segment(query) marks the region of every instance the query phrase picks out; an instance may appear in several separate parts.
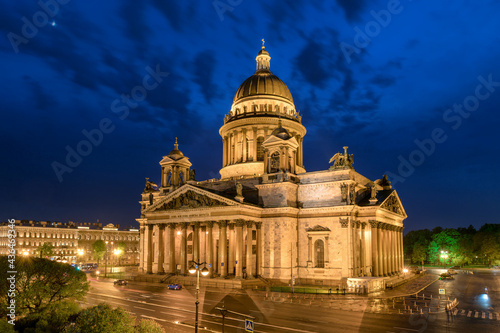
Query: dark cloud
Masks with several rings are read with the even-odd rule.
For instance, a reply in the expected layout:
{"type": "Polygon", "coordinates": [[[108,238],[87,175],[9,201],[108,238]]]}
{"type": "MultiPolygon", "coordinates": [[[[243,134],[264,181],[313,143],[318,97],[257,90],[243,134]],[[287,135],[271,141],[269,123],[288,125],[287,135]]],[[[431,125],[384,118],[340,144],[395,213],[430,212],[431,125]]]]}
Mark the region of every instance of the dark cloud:
{"type": "Polygon", "coordinates": [[[207,102],[211,103],[211,100],[217,96],[217,88],[216,83],[213,79],[213,75],[216,65],[216,58],[214,52],[209,50],[198,53],[193,61],[194,80],[200,87],[201,91],[207,102]]]}
{"type": "MultiPolygon", "coordinates": [[[[174,1],[152,0],[153,5],[165,18],[170,24],[173,29],[179,32],[183,31],[195,17],[195,15],[188,17],[185,12],[181,7],[180,2],[174,1]]],[[[196,5],[191,6],[196,8],[196,5]]],[[[192,9],[189,13],[192,14],[192,9]]]]}
{"type": "Polygon", "coordinates": [[[360,12],[364,9],[365,1],[366,0],[336,0],[338,4],[338,5],[342,7],[345,13],[346,18],[350,21],[353,21],[359,18],[359,16],[360,12]]]}
{"type": "Polygon", "coordinates": [[[385,74],[376,74],[375,76],[371,78],[369,82],[374,85],[382,87],[382,88],[391,86],[392,84],[393,86],[396,81],[396,79],[392,76],[385,74]]]}
{"type": "Polygon", "coordinates": [[[137,57],[144,57],[144,52],[148,51],[148,38],[151,32],[144,14],[147,7],[147,3],[143,1],[128,0],[122,4],[121,15],[123,20],[127,35],[134,43],[137,49],[137,57]]]}

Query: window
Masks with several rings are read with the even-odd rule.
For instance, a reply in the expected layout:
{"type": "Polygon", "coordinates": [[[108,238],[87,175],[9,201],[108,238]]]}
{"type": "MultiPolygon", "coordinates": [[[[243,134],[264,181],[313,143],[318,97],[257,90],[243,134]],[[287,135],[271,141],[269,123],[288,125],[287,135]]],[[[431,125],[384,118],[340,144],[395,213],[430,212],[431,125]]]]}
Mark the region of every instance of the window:
{"type": "Polygon", "coordinates": [[[316,263],[315,267],[318,268],[324,268],[324,243],[321,239],[317,239],[314,244],[315,262],[316,263]]]}

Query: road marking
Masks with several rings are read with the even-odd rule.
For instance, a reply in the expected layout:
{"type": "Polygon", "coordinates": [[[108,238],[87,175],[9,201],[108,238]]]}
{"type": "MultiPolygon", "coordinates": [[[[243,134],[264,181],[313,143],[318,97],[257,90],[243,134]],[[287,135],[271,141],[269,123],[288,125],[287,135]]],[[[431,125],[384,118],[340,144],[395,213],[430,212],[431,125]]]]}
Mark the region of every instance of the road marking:
{"type": "Polygon", "coordinates": [[[464,315],[465,314],[465,310],[462,309],[461,311],[461,315],[464,315]]]}
{"type": "Polygon", "coordinates": [[[141,315],[142,317],[155,320],[158,321],[168,322],[167,321],[167,320],[154,317],[143,315],[141,315]]]}
{"type": "Polygon", "coordinates": [[[150,311],[154,311],[156,310],[141,307],[133,306],[134,308],[150,311]]]}
{"type": "Polygon", "coordinates": [[[472,312],[473,311],[469,310],[467,316],[467,317],[471,317],[472,312]]]}
{"type": "Polygon", "coordinates": [[[476,310],[475,313],[474,318],[478,318],[479,314],[478,310],[477,312],[476,310]]]}
{"type": "Polygon", "coordinates": [[[485,319],[486,313],[484,312],[482,312],[482,319],[485,319]]]}

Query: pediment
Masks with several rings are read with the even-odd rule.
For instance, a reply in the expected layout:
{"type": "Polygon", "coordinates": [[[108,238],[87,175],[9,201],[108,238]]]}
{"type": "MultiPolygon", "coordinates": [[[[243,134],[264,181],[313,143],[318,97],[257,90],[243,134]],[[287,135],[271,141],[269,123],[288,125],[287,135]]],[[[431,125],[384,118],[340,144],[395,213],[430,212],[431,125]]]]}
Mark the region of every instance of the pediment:
{"type": "Polygon", "coordinates": [[[296,148],[298,145],[297,140],[293,137],[287,140],[271,135],[263,142],[263,145],[268,145],[266,146],[277,144],[284,144],[289,145],[296,148]]]}
{"type": "Polygon", "coordinates": [[[198,188],[188,184],[183,186],[152,205],[145,210],[144,213],[172,210],[186,209],[205,208],[229,206],[237,205],[237,203],[231,200],[216,194],[198,188]]]}
{"type": "Polygon", "coordinates": [[[407,216],[400,199],[395,190],[381,203],[380,208],[381,208],[393,213],[397,214],[406,218],[407,216]]]}
{"type": "Polygon", "coordinates": [[[316,226],[306,229],[307,232],[327,232],[332,231],[328,228],[323,226],[317,225],[316,226]]]}

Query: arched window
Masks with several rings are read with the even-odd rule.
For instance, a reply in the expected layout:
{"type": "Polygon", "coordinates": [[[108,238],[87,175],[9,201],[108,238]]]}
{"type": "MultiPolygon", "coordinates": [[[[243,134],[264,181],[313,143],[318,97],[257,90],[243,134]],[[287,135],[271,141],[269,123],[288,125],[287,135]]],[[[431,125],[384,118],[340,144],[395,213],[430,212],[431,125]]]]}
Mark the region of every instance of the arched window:
{"type": "Polygon", "coordinates": [[[258,137],[257,140],[257,161],[263,161],[264,159],[264,154],[262,144],[264,141],[264,137],[258,137]]]}
{"type": "Polygon", "coordinates": [[[321,239],[317,239],[314,244],[315,262],[316,263],[315,267],[318,268],[324,268],[324,243],[321,239]]]}
{"type": "Polygon", "coordinates": [[[271,168],[270,172],[272,173],[277,172],[279,171],[280,163],[280,156],[279,152],[275,152],[271,155],[270,162],[270,168],[271,168]]]}

